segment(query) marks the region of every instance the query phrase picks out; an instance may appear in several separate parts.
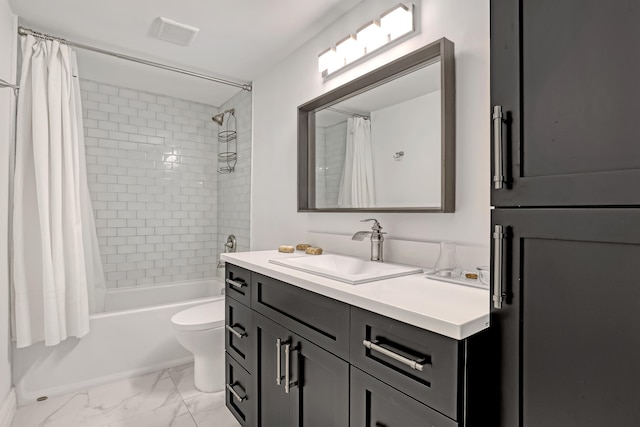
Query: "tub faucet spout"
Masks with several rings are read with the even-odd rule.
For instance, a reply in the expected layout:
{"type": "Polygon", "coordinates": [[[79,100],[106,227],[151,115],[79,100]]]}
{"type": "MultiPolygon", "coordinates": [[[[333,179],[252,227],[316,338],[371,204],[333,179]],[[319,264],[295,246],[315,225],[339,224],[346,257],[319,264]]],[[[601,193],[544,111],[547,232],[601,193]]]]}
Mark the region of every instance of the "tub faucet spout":
{"type": "Polygon", "coordinates": [[[371,244],[371,261],[383,262],[383,243],[384,239],[383,234],[387,233],[381,232],[382,228],[379,222],[374,218],[362,220],[361,222],[373,221],[372,231],[358,231],[352,236],[352,240],[363,241],[365,237],[370,236],[371,244]]]}

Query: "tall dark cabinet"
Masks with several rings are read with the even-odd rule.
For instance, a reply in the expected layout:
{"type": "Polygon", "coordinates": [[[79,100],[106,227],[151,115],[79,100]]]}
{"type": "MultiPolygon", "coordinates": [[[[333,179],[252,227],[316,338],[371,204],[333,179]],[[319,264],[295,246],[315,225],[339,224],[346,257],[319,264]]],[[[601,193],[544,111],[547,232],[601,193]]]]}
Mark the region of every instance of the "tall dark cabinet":
{"type": "Polygon", "coordinates": [[[640,334],[640,276],[635,269],[640,262],[640,24],[640,3],[636,0],[491,0],[492,194],[492,294],[492,321],[500,354],[495,358],[501,407],[499,427],[640,426],[637,386],[640,381],[640,334]]]}

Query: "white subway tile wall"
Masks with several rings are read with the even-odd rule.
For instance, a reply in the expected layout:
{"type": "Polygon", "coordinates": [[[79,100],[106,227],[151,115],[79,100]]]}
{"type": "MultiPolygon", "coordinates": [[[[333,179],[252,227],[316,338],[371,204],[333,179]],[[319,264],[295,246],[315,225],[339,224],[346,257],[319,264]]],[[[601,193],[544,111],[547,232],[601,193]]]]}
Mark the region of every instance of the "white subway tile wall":
{"type": "Polygon", "coordinates": [[[317,158],[316,179],[321,185],[317,185],[316,204],[318,208],[329,208],[338,206],[338,199],[340,183],[344,167],[347,133],[347,120],[325,128],[322,130],[324,144],[316,151],[317,158]]]}
{"type": "MultiPolygon", "coordinates": [[[[107,284],[108,288],[156,284],[215,276],[218,253],[221,246],[218,242],[219,178],[217,171],[218,127],[210,118],[220,110],[212,106],[87,80],[81,80],[88,179],[107,284]]],[[[250,100],[248,128],[244,130],[250,134],[250,100]]],[[[247,227],[246,235],[248,240],[248,222],[240,224],[247,227]]]]}
{"type": "MultiPolygon", "coordinates": [[[[242,90],[219,108],[221,112],[234,107],[237,125],[237,140],[238,160],[234,172],[230,174],[219,174],[218,179],[219,190],[218,195],[218,235],[219,241],[218,246],[222,251],[228,235],[233,234],[236,238],[238,252],[249,250],[251,179],[252,100],[251,92],[242,90]]],[[[218,127],[218,131],[223,130],[223,127],[218,127]]],[[[227,151],[223,146],[220,151],[227,151]]]]}

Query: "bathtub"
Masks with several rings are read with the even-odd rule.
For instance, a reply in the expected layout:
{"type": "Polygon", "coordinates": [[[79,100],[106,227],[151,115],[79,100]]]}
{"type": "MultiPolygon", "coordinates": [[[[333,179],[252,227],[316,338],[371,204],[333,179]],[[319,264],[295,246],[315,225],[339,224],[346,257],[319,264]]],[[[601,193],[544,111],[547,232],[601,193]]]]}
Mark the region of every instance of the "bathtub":
{"type": "Polygon", "coordinates": [[[41,396],[54,396],[85,389],[101,384],[190,362],[193,356],[177,342],[170,320],[175,313],[196,305],[222,299],[223,281],[215,279],[111,290],[107,290],[105,312],[90,316],[90,334],[80,339],[70,338],[57,346],[46,348],[42,342],[20,350],[13,346],[12,372],[19,406],[30,403],[41,396]]]}

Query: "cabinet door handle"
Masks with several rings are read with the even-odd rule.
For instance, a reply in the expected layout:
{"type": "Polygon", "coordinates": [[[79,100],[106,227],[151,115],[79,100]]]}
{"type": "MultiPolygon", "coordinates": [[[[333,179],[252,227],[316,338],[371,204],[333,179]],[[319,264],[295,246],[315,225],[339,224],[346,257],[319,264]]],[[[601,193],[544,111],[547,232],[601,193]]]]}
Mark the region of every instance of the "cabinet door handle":
{"type": "Polygon", "coordinates": [[[503,253],[505,233],[504,226],[499,225],[495,225],[493,234],[494,246],[493,282],[494,286],[492,299],[494,308],[501,309],[504,298],[503,285],[503,253]]]}
{"type": "Polygon", "coordinates": [[[405,357],[394,352],[379,346],[377,341],[373,341],[363,340],[363,345],[367,348],[371,350],[382,354],[406,365],[414,369],[422,372],[425,365],[422,360],[418,361],[411,359],[405,357]]]}
{"type": "Polygon", "coordinates": [[[226,330],[227,330],[232,333],[237,337],[239,338],[243,338],[247,336],[247,335],[246,331],[242,328],[242,332],[238,332],[235,328],[239,326],[238,325],[234,325],[230,326],[231,325],[225,325],[226,330]]]}
{"type": "Polygon", "coordinates": [[[291,344],[287,342],[284,347],[285,355],[285,382],[284,386],[285,392],[286,393],[288,394],[290,390],[290,358],[291,344]]]}
{"type": "Polygon", "coordinates": [[[233,387],[239,384],[235,382],[231,384],[226,384],[226,388],[234,397],[234,398],[240,402],[247,400],[247,396],[241,396],[235,391],[233,387]]]}
{"type": "Polygon", "coordinates": [[[247,286],[247,284],[243,281],[239,281],[228,278],[224,281],[228,284],[232,286],[240,289],[247,286]]]}
{"type": "Polygon", "coordinates": [[[280,338],[277,338],[276,341],[276,383],[277,385],[281,385],[282,378],[281,367],[281,350],[282,342],[280,338]]]}
{"type": "Polygon", "coordinates": [[[503,115],[502,106],[497,105],[493,107],[493,113],[492,117],[493,125],[494,159],[494,173],[493,180],[495,189],[502,189],[506,180],[504,174],[502,134],[503,115]]]}
{"type": "MultiPolygon", "coordinates": [[[[298,344],[292,348],[290,340],[284,344],[285,358],[285,377],[284,379],[285,383],[284,387],[285,393],[289,393],[291,388],[298,385],[298,380],[291,381],[291,368],[292,370],[291,361],[291,356],[294,351],[300,351],[300,344],[298,344]]],[[[298,379],[300,377],[300,373],[298,371],[297,375],[298,379]]]]}

